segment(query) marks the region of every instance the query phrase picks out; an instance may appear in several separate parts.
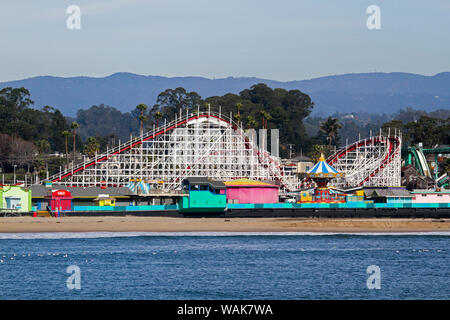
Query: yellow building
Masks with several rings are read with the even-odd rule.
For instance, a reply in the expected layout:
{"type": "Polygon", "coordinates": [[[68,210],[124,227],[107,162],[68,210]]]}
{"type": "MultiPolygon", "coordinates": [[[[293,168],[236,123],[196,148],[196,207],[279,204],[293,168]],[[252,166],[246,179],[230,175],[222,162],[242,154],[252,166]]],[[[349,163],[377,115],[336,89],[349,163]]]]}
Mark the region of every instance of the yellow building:
{"type": "Polygon", "coordinates": [[[310,193],[307,191],[302,191],[300,194],[300,202],[310,202],[312,201],[312,197],[311,193],[310,193]]]}
{"type": "Polygon", "coordinates": [[[115,203],[116,199],[106,194],[99,194],[98,197],[93,201],[99,206],[115,206],[115,203]]]}

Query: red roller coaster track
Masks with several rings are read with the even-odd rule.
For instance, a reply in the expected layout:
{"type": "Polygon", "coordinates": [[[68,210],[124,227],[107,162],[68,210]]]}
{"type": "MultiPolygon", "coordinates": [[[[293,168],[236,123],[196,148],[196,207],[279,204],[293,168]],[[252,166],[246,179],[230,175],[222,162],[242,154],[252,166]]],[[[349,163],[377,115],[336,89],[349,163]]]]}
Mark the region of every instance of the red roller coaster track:
{"type": "Polygon", "coordinates": [[[51,180],[56,183],[61,182],[77,173],[97,164],[104,162],[114,156],[128,151],[132,149],[146,141],[153,140],[159,136],[170,132],[175,129],[187,124],[198,119],[205,118],[215,119],[224,126],[231,126],[233,130],[239,131],[239,132],[244,138],[246,149],[251,150],[257,155],[260,160],[260,164],[268,169],[276,180],[279,180],[281,185],[287,187],[284,183],[284,175],[279,163],[275,163],[273,157],[267,152],[259,150],[249,139],[249,138],[242,133],[237,125],[232,121],[222,117],[221,115],[211,114],[210,112],[196,115],[186,116],[183,120],[179,121],[175,120],[168,124],[155,129],[146,133],[141,137],[135,138],[107,152],[97,156],[92,160],[82,163],[80,163],[65,171],[51,177],[51,180]]]}
{"type": "Polygon", "coordinates": [[[157,128],[155,132],[151,131],[146,134],[140,139],[134,139],[134,142],[128,142],[119,147],[118,150],[113,151],[107,155],[104,154],[100,155],[95,159],[91,161],[86,164],[79,164],[74,168],[70,170],[66,170],[66,172],[60,176],[56,176],[56,175],[51,178],[52,182],[58,182],[70,176],[91,166],[103,161],[108,160],[112,156],[116,155],[129,150],[141,144],[145,141],[151,140],[162,134],[169,132],[191,121],[201,118],[209,118],[207,117],[215,118],[226,123],[236,129],[237,127],[236,125],[224,119],[214,115],[210,114],[202,114],[200,115],[195,115],[189,118],[168,126],[167,128],[157,128]]]}
{"type": "MultiPolygon", "coordinates": [[[[345,158],[346,155],[359,148],[366,147],[372,145],[378,144],[382,144],[386,145],[386,151],[380,164],[377,168],[367,172],[363,175],[365,177],[352,186],[363,186],[371,178],[375,176],[381,172],[386,166],[392,162],[395,157],[399,155],[400,150],[401,146],[401,141],[399,137],[390,137],[377,136],[361,140],[339,150],[334,154],[327,159],[327,163],[333,166],[336,163],[341,159],[345,158]]],[[[302,185],[308,187],[312,181],[308,178],[304,180],[302,185]]],[[[350,186],[348,183],[346,186],[350,186]]]]}

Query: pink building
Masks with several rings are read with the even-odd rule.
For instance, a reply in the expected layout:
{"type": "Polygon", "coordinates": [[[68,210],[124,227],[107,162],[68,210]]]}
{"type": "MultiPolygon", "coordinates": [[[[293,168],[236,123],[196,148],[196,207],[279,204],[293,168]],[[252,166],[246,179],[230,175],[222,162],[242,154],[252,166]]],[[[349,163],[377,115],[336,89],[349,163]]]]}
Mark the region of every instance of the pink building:
{"type": "Polygon", "coordinates": [[[413,196],[412,204],[413,203],[450,203],[450,191],[445,190],[443,191],[418,190],[417,190],[415,190],[411,192],[413,196]]]}
{"type": "Polygon", "coordinates": [[[227,188],[226,192],[227,198],[227,203],[251,204],[260,203],[277,203],[279,200],[279,186],[276,185],[248,179],[238,179],[224,182],[227,188]]]}

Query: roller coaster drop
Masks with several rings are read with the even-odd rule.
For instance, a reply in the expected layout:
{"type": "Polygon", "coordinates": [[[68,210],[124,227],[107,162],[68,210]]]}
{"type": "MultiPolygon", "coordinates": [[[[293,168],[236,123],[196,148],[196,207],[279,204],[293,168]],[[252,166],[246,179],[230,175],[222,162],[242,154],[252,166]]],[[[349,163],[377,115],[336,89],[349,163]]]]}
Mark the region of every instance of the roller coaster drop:
{"type": "Polygon", "coordinates": [[[327,162],[337,170],[345,174],[343,178],[338,178],[331,183],[335,186],[345,187],[360,186],[400,186],[401,182],[401,138],[396,131],[393,137],[389,135],[385,137],[381,135],[367,138],[358,141],[337,151],[334,155],[327,159],[327,162]]]}
{"type": "MultiPolygon", "coordinates": [[[[126,186],[131,179],[140,179],[147,182],[154,188],[170,191],[179,190],[184,179],[191,176],[206,176],[214,179],[225,180],[240,178],[248,178],[258,180],[270,180],[279,183],[282,191],[293,191],[309,185],[308,181],[300,181],[292,170],[287,170],[282,164],[281,159],[258,147],[255,140],[246,135],[242,127],[232,121],[232,115],[227,117],[219,113],[207,112],[178,114],[175,120],[147,132],[142,135],[90,159],[85,157],[82,162],[71,166],[50,178],[53,182],[77,187],[98,186],[126,186]]],[[[340,171],[345,173],[344,177],[331,182],[332,185],[341,186],[376,185],[381,186],[400,185],[400,156],[401,138],[396,135],[392,137],[384,137],[380,135],[359,141],[340,150],[326,161],[340,171]]]]}

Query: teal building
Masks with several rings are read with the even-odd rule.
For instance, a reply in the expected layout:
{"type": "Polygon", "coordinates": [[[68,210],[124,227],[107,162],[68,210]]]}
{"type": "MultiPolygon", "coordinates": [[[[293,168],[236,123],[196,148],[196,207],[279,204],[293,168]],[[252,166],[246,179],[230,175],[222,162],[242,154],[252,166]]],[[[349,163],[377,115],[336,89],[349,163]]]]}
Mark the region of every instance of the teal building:
{"type": "Polygon", "coordinates": [[[226,194],[226,185],[220,181],[215,181],[202,177],[191,177],[183,180],[183,190],[190,195],[187,197],[182,197],[179,201],[179,212],[207,212],[224,211],[227,205],[226,194]]]}

